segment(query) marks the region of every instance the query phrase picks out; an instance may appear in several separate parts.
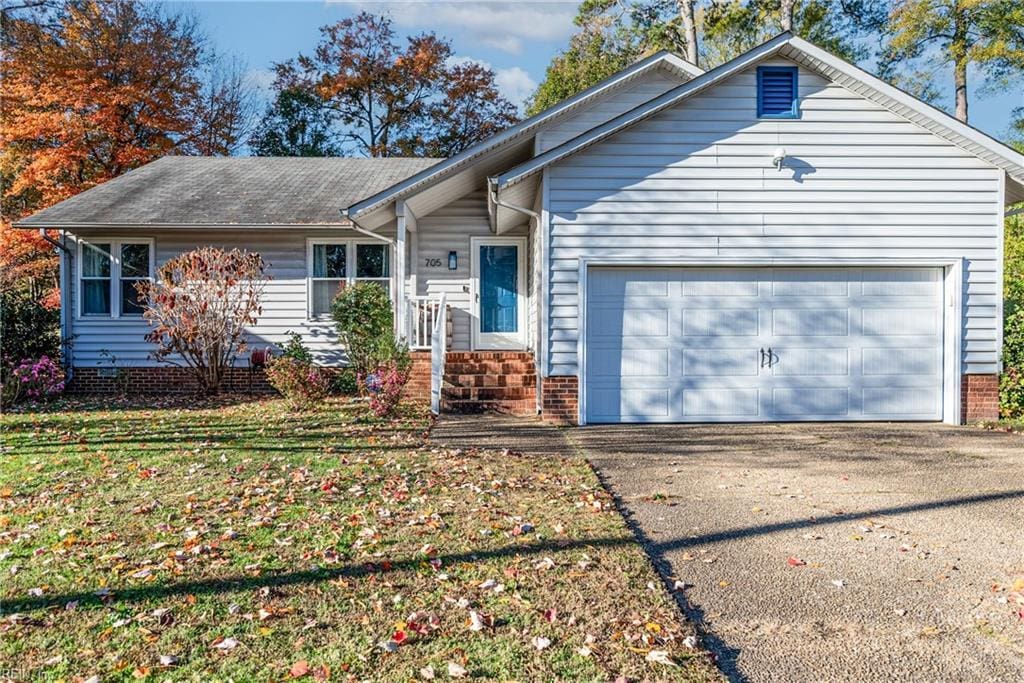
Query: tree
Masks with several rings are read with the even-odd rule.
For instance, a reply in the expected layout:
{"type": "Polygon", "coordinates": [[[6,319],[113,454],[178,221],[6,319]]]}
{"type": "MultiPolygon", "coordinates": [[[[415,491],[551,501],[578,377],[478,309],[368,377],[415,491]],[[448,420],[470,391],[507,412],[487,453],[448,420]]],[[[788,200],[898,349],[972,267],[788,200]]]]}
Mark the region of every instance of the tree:
{"type": "Polygon", "coordinates": [[[279,91],[254,133],[249,143],[254,156],[290,156],[294,157],[333,156],[341,153],[332,128],[331,113],[311,91],[300,88],[286,88],[279,91]]]}
{"type": "Polygon", "coordinates": [[[364,12],[321,29],[322,38],[314,53],[277,65],[276,91],[300,89],[316,97],[329,113],[338,139],[346,151],[377,157],[429,153],[450,156],[517,121],[515,107],[497,92],[492,71],[454,63],[450,43],[430,33],[408,38],[404,47],[397,42],[391,19],[364,12]]]}
{"type": "Polygon", "coordinates": [[[745,0],[585,0],[581,5],[575,21],[580,30],[571,37],[568,48],[552,60],[542,82],[529,103],[528,113],[535,114],[585,89],[647,55],[662,49],[685,55],[688,60],[708,68],[729,60],[791,27],[793,31],[852,61],[864,56],[865,50],[858,44],[862,26],[850,18],[853,9],[870,0],[745,0]]]}
{"type": "Polygon", "coordinates": [[[879,21],[877,13],[868,18],[882,30],[885,39],[880,61],[881,76],[901,84],[901,78],[919,93],[934,97],[937,93],[934,87],[938,72],[948,67],[952,70],[955,117],[964,122],[969,120],[968,95],[968,75],[976,72],[991,90],[1003,86],[1020,87],[1020,78],[1024,76],[1024,4],[1017,0],[901,0],[884,3],[884,20],[879,21]]]}
{"type": "Polygon", "coordinates": [[[143,281],[136,285],[145,303],[143,316],[152,327],[145,339],[158,347],[151,355],[157,361],[189,369],[204,393],[217,393],[227,371],[247,348],[244,335],[246,326],[255,324],[262,311],[260,301],[267,281],[266,264],[259,254],[236,250],[227,251],[211,247],[203,247],[177,256],[161,266],[154,281],[143,281]]]}
{"type": "Polygon", "coordinates": [[[194,20],[160,5],[128,0],[68,0],[54,10],[47,6],[39,12],[4,13],[4,51],[0,66],[4,86],[4,105],[0,114],[0,135],[5,142],[0,158],[0,168],[10,183],[4,187],[5,210],[17,203],[19,215],[59,201],[163,155],[174,153],[228,153],[238,144],[244,116],[244,83],[236,70],[224,70],[210,52],[194,20]]]}
{"type": "Polygon", "coordinates": [[[6,368],[23,359],[37,359],[44,355],[55,358],[59,357],[60,348],[59,319],[59,303],[56,259],[53,248],[35,232],[12,229],[9,225],[0,224],[0,364],[6,368]]]}

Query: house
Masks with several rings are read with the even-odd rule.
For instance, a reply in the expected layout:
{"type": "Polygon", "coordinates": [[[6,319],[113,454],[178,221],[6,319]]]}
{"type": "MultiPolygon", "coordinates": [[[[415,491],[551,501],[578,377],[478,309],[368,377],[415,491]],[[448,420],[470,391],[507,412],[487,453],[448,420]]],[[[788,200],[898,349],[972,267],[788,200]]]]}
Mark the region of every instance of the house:
{"type": "Polygon", "coordinates": [[[64,329],[74,339],[69,357],[79,387],[107,387],[111,368],[132,367],[133,380],[148,388],[169,389],[179,380],[172,370],[147,360],[146,327],[128,289],[132,280],[152,276],[156,264],[193,246],[211,244],[257,250],[272,264],[264,315],[251,331],[255,343],[280,344],[288,330],[300,332],[322,364],[342,364],[345,358],[325,314],[334,291],[344,282],[374,280],[389,288],[396,306],[396,332],[416,350],[416,392],[444,384],[443,409],[497,408],[572,423],[669,421],[926,420],[952,422],[996,417],[1002,322],[1002,236],[1005,205],[1024,200],[1024,156],[798,37],[786,33],[708,72],[663,52],[449,159],[372,159],[164,158],[18,222],[18,227],[59,230],[63,239],[64,329]]]}

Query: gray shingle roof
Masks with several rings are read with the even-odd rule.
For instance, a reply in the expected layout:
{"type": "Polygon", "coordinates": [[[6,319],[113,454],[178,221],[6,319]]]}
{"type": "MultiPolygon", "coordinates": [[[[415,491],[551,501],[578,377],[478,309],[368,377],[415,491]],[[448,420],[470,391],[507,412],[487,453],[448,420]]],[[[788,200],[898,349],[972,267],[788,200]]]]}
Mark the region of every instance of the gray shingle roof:
{"type": "Polygon", "coordinates": [[[344,223],[340,210],[439,162],[441,159],[385,158],[178,157],[162,158],[48,208],[16,223],[16,227],[39,227],[52,228],[94,225],[112,226],[157,225],[307,225],[344,223]]]}

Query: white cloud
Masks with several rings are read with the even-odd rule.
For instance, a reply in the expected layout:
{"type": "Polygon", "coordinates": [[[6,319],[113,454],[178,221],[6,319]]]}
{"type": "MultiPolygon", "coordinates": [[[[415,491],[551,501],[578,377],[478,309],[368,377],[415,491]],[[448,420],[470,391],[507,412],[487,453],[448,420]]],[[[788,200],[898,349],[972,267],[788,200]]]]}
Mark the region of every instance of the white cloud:
{"type": "Polygon", "coordinates": [[[353,5],[360,9],[374,12],[389,11],[396,24],[406,27],[424,28],[441,32],[442,27],[452,27],[471,32],[482,44],[517,55],[522,51],[524,41],[557,41],[568,37],[573,31],[573,21],[576,11],[576,2],[557,0],[542,2],[511,2],[500,0],[442,0],[434,2],[427,0],[407,0],[403,2],[368,2],[364,0],[327,0],[333,2],[353,5]]]}
{"type": "Polygon", "coordinates": [[[512,102],[521,108],[526,99],[535,91],[538,85],[525,70],[517,66],[506,68],[494,68],[489,62],[471,57],[455,56],[448,59],[448,64],[460,64],[473,63],[495,72],[495,84],[500,93],[512,102]]]}

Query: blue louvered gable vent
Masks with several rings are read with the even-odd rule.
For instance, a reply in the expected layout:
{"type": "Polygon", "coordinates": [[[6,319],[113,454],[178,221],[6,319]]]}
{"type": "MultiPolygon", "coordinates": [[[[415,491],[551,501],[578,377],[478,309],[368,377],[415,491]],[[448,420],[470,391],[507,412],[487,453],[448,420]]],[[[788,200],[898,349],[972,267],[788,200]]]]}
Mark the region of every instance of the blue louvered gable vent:
{"type": "Polygon", "coordinates": [[[798,117],[797,84],[797,77],[798,69],[794,67],[759,67],[757,71],[757,90],[758,118],[794,118],[798,117]]]}

